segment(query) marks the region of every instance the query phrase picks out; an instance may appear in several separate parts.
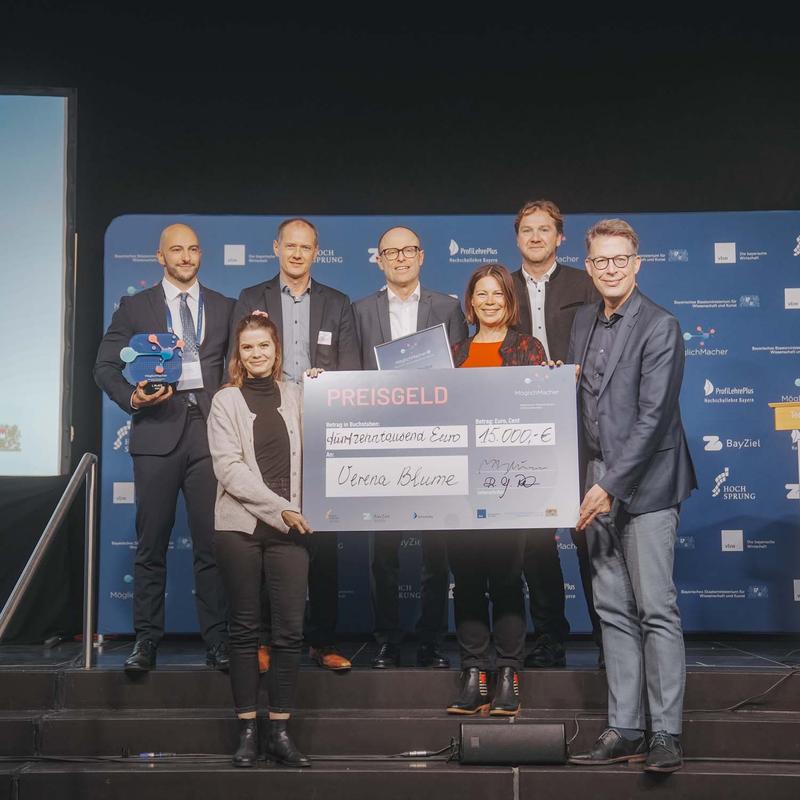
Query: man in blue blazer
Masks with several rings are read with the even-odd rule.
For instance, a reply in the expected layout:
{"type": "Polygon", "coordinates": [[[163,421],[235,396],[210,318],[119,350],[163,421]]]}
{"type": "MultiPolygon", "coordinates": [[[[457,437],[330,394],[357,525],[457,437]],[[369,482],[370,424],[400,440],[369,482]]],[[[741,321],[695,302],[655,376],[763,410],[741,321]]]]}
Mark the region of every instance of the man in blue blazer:
{"type": "Polygon", "coordinates": [[[585,530],[591,563],[594,601],[601,623],[609,689],[608,726],[590,752],[571,758],[572,763],[603,764],[625,761],[645,761],[647,771],[671,772],[683,765],[680,740],[685,679],[684,645],[673,574],[674,548],[681,504],[698,485],[681,420],[679,400],[684,364],[684,345],[678,320],[639,291],[635,280],[641,264],[636,233],[624,219],[598,221],[586,234],[586,268],[602,298],[599,303],[579,309],[573,324],[568,359],[580,365],[578,396],[582,470],[586,489],[576,529],[585,530]],[[649,724],[645,717],[644,693],[649,711],[649,724]]]}
{"type": "Polygon", "coordinates": [[[193,546],[196,604],[201,631],[207,647],[207,664],[223,669],[228,668],[227,633],[222,588],[213,552],[215,483],[205,425],[212,397],[222,381],[233,300],[203,286],[196,280],[202,254],[196,232],[184,224],[172,224],[162,231],[157,257],[164,270],[164,279],[155,286],[130,297],[123,297],[100,344],[93,374],[98,385],[125,413],[132,415],[129,451],[132,456],[136,499],[137,552],[134,567],[134,626],[137,644],[124,666],[127,672],[144,672],[155,666],[157,646],[164,633],[164,602],[166,579],[166,559],[179,490],[184,494],[193,546]],[[124,377],[120,351],[136,333],[162,333],[170,329],[185,341],[182,377],[176,387],[163,386],[151,394],[146,394],[144,382],[134,388],[124,377]]]}
{"type": "MultiPolygon", "coordinates": [[[[378,240],[378,264],[386,280],[386,287],[356,302],[353,307],[364,369],[377,369],[375,346],[438,324],[445,324],[450,343],[462,341],[468,334],[466,322],[458,298],[424,288],[418,279],[425,255],[418,235],[409,228],[398,226],[384,232],[378,240]]],[[[402,634],[400,629],[398,589],[399,559],[398,553],[403,537],[401,532],[385,531],[374,534],[372,559],[374,632],[380,647],[372,662],[373,668],[383,669],[399,666],[402,634]]],[[[421,613],[417,626],[420,642],[417,654],[417,666],[447,669],[450,661],[439,651],[439,639],[445,630],[449,580],[445,534],[436,531],[420,532],[422,550],[421,613]]]]}

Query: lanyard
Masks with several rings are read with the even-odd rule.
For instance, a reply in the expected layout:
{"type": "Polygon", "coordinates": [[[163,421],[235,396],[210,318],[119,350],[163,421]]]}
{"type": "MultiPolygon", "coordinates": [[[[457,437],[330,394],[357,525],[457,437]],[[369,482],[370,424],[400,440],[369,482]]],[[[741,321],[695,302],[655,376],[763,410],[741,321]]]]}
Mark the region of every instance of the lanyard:
{"type": "MultiPolygon", "coordinates": [[[[204,318],[204,300],[202,291],[200,290],[198,304],[198,313],[196,337],[196,343],[199,350],[201,341],[204,318]]],[[[165,300],[167,323],[167,329],[169,333],[174,334],[172,321],[172,317],[168,302],[165,300]]]]}

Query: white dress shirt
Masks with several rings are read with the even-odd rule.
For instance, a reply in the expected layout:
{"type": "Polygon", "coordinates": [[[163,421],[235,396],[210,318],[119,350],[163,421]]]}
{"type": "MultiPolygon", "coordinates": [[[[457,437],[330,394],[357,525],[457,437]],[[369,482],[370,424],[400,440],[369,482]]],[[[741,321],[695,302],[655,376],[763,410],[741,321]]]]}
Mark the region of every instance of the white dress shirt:
{"type": "Polygon", "coordinates": [[[545,305],[546,285],[558,264],[555,260],[552,265],[540,279],[533,278],[523,267],[523,274],[525,275],[532,317],[532,333],[541,343],[545,350],[546,358],[550,359],[545,320],[545,305]]]}
{"type": "MultiPolygon", "coordinates": [[[[172,319],[172,330],[179,338],[183,338],[183,329],[180,312],[180,296],[182,290],[164,278],[162,284],[166,300],[172,319]]],[[[187,290],[188,294],[187,303],[195,323],[195,334],[198,319],[200,290],[199,282],[195,280],[194,284],[187,290]]],[[[198,347],[205,337],[206,327],[204,322],[198,347]]]]}
{"type": "MultiPolygon", "coordinates": [[[[184,334],[180,310],[180,297],[182,290],[164,278],[162,284],[166,300],[170,313],[173,333],[182,339],[184,334]]],[[[195,362],[185,362],[181,377],[176,387],[178,391],[182,391],[203,388],[202,372],[199,359],[195,362]]],[[[197,327],[199,310],[200,288],[199,283],[196,279],[194,283],[187,291],[187,305],[193,317],[196,335],[197,327]]],[[[206,325],[204,320],[200,334],[200,339],[197,343],[199,347],[205,337],[206,325]]]]}
{"type": "Polygon", "coordinates": [[[392,291],[388,284],[386,288],[389,305],[389,312],[392,340],[416,332],[417,328],[418,310],[420,295],[420,283],[416,287],[406,300],[402,299],[392,291]]]}

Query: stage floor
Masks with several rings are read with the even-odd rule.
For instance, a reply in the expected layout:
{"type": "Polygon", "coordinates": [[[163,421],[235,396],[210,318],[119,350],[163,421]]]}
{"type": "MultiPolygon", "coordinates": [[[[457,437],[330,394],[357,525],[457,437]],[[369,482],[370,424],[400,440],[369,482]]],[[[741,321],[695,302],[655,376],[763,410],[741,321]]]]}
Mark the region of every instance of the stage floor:
{"type": "Polygon", "coordinates": [[[253,797],[303,798],[344,795],[352,800],[406,800],[411,797],[469,800],[596,798],[680,797],[684,800],[750,800],[755,796],[795,800],[800,791],[800,637],[691,638],[686,645],[688,675],[682,740],[686,759],[685,769],[669,777],[644,774],[639,764],[592,768],[569,766],[470,766],[430,759],[398,757],[407,751],[439,751],[460,738],[460,722],[479,722],[488,726],[562,724],[572,752],[587,750],[606,725],[606,674],[597,669],[597,648],[587,639],[568,643],[566,669],[525,670],[520,686],[522,710],[518,719],[450,717],[444,709],[457,687],[457,645],[449,638],[444,646],[454,666],[449,670],[414,669],[416,644],[404,645],[401,669],[373,670],[369,663],[377,648],[373,641],[343,640],[341,650],[354,661],[353,671],[337,674],[317,667],[305,656],[298,684],[298,709],[291,723],[295,742],[315,762],[310,770],[291,769],[262,762],[253,770],[233,769],[229,760],[238,739],[228,676],[205,667],[205,650],[199,638],[168,638],[158,649],[158,669],[131,679],[121,667],[131,648],[131,639],[113,639],[96,648],[94,670],[82,670],[80,642],[64,642],[52,647],[0,645],[0,800],[30,800],[48,796],[118,800],[253,797]]]}
{"type": "MultiPolygon", "coordinates": [[[[716,670],[720,669],[779,671],[800,664],[800,637],[781,637],[719,638],[687,639],[686,644],[686,664],[689,671],[716,670]]],[[[77,666],[82,658],[82,647],[79,642],[67,641],[51,647],[40,645],[0,645],[0,669],[62,669],[77,666]]],[[[158,648],[158,670],[205,668],[205,649],[198,637],[166,638],[158,648]]],[[[95,666],[100,669],[120,668],[132,649],[132,638],[107,639],[95,649],[95,666]]],[[[588,640],[569,641],[567,648],[567,668],[571,670],[596,670],[598,649],[588,640]]],[[[374,641],[357,640],[340,641],[340,651],[352,661],[354,669],[370,669],[370,662],[378,647],[374,641]]],[[[408,642],[402,646],[402,667],[414,667],[416,663],[416,643],[408,642]]],[[[449,656],[453,670],[458,668],[458,649],[454,639],[448,636],[441,650],[449,656]]],[[[305,649],[302,667],[318,668],[309,658],[305,649]]]]}

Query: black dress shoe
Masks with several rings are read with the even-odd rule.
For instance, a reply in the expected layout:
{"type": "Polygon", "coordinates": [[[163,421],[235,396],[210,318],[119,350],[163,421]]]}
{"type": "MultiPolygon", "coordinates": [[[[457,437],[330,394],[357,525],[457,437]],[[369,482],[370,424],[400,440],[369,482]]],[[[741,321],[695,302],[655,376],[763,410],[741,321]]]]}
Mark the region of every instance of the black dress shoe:
{"type": "Polygon", "coordinates": [[[297,767],[311,767],[311,761],[297,749],[287,730],[287,720],[269,720],[269,735],[266,747],[266,757],[286,766],[297,767]]]}
{"type": "Polygon", "coordinates": [[[461,676],[462,684],[460,694],[447,708],[447,713],[454,714],[469,715],[488,710],[489,704],[487,671],[472,667],[462,671],[461,676]]]}
{"type": "Polygon", "coordinates": [[[156,655],[157,645],[152,641],[148,639],[141,639],[136,641],[134,648],[131,654],[124,663],[124,670],[128,673],[137,673],[146,672],[154,668],[156,664],[156,655]]]}
{"type": "Polygon", "coordinates": [[[562,643],[554,639],[548,634],[543,634],[535,640],[533,648],[526,658],[524,664],[525,668],[551,668],[566,667],[566,662],[565,650],[562,643]]]}
{"type": "Polygon", "coordinates": [[[503,666],[498,669],[497,683],[491,704],[489,714],[496,716],[514,716],[520,711],[519,682],[519,673],[513,667],[503,666]]]}
{"type": "Polygon", "coordinates": [[[569,763],[573,764],[594,765],[604,765],[622,762],[641,762],[647,758],[647,744],[644,735],[635,740],[629,740],[623,737],[614,728],[607,728],[598,738],[590,752],[569,757],[569,763]]]}
{"type": "Polygon", "coordinates": [[[417,652],[417,665],[421,667],[442,669],[446,669],[450,667],[450,663],[448,658],[438,651],[435,643],[421,643],[417,652]]]}
{"type": "Polygon", "coordinates": [[[400,666],[400,649],[398,645],[386,642],[381,645],[377,654],[371,661],[371,668],[380,669],[394,668],[400,666]]]}
{"type": "Polygon", "coordinates": [[[649,744],[649,750],[644,767],[645,771],[666,773],[673,772],[681,768],[683,763],[681,746],[679,739],[664,731],[658,731],[653,734],[649,744]]]}
{"type": "Polygon", "coordinates": [[[211,667],[223,672],[229,671],[230,665],[229,649],[227,641],[223,641],[208,648],[206,652],[206,662],[207,666],[211,667]]]}
{"type": "Polygon", "coordinates": [[[240,737],[237,749],[232,759],[233,765],[237,767],[251,767],[255,766],[258,756],[258,730],[257,721],[254,717],[253,719],[239,719],[239,733],[240,737]]]}

